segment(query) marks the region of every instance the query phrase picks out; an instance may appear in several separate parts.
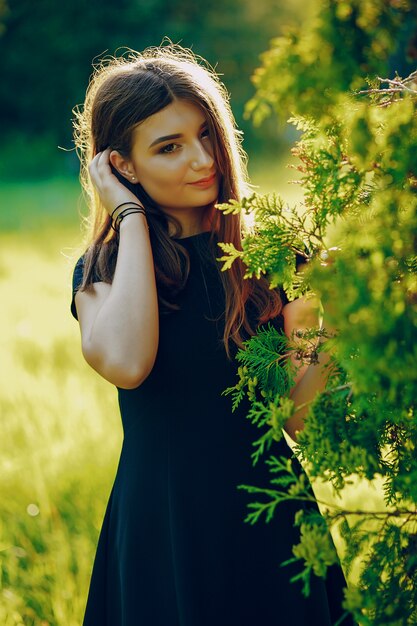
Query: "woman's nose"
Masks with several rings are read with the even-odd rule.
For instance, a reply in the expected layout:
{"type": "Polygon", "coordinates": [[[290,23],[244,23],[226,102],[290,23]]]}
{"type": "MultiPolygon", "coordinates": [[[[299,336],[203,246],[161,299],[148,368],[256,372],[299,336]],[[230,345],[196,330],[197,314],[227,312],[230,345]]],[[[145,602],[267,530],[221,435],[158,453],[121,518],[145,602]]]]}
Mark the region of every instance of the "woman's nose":
{"type": "Polygon", "coordinates": [[[207,147],[198,142],[194,148],[191,159],[191,166],[194,170],[205,169],[211,169],[214,163],[214,159],[212,153],[207,150],[207,147]]]}

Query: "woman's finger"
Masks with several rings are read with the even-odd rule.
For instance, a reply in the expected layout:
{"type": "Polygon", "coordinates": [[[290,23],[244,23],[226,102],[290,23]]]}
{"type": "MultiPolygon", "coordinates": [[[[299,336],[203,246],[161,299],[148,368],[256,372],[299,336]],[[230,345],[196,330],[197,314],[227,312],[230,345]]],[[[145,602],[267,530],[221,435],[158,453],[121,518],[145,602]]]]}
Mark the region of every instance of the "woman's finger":
{"type": "Polygon", "coordinates": [[[109,167],[109,164],[110,148],[107,148],[107,149],[101,152],[96,155],[98,157],[97,164],[97,168],[109,167]]]}
{"type": "Polygon", "coordinates": [[[89,171],[91,178],[93,182],[96,186],[103,178],[111,172],[108,160],[110,149],[97,153],[94,157],[90,163],[89,167],[89,171]]]}
{"type": "Polygon", "coordinates": [[[90,162],[88,166],[88,167],[90,174],[94,171],[96,170],[98,162],[102,153],[97,153],[90,162]]]}

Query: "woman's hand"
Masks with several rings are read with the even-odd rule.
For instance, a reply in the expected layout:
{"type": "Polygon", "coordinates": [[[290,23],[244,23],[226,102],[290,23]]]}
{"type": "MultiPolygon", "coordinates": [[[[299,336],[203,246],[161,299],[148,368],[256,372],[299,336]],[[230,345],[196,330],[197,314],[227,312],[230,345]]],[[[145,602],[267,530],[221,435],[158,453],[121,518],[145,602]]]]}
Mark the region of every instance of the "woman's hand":
{"type": "Polygon", "coordinates": [[[107,212],[111,215],[115,208],[121,204],[131,202],[136,205],[140,204],[137,197],[127,187],[122,184],[112,172],[110,164],[110,159],[111,149],[108,148],[102,152],[99,152],[92,160],[89,166],[89,171],[92,182],[98,193],[102,203],[107,212]]]}

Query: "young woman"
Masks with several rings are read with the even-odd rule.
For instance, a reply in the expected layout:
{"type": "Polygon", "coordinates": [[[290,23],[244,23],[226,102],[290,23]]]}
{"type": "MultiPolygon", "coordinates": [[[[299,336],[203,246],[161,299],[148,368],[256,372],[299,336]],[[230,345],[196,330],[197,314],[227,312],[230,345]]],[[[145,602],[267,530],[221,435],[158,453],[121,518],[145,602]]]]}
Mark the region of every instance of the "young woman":
{"type": "MultiPolygon", "coordinates": [[[[119,465],[99,540],[84,622],[88,626],[329,626],[339,613],[339,598],[328,596],[325,582],[313,579],[311,598],[302,598],[300,586],[288,581],[297,569],[279,568],[299,539],[293,525],[294,505],[282,506],[272,523],[252,526],[243,523],[251,496],[236,488],[239,484],[267,485],[270,477],[266,464],[253,467],[250,456],[256,432],[245,416],[246,404],[232,414],[230,397],[221,396],[223,390],[236,383],[236,364],[233,357],[238,347],[267,319],[290,335],[306,303],[285,304],[285,296],[269,289],[265,280],[243,280],[244,267],[237,261],[229,272],[220,272],[218,240],[240,245],[244,227],[238,215],[226,215],[215,208],[216,203],[239,197],[246,190],[243,155],[225,89],[214,74],[188,51],[169,45],[109,61],[95,69],[82,110],[76,111],[75,134],[82,166],[82,178],[91,206],[91,240],[74,273],[72,312],[80,322],[84,358],[102,376],[117,387],[125,436],[119,465]]],[[[314,396],[325,380],[319,366],[301,373],[292,396],[299,405],[314,396]]],[[[301,417],[287,425],[290,435],[303,426],[301,417]]],[[[284,443],[277,445],[276,454],[291,454],[284,443]]]]}

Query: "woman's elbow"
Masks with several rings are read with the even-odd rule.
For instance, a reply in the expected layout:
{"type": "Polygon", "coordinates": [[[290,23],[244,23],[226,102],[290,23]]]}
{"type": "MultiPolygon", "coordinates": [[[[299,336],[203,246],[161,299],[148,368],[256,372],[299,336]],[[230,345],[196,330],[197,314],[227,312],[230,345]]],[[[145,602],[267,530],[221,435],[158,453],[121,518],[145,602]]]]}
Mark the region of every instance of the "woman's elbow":
{"type": "Polygon", "coordinates": [[[83,355],[87,363],[106,380],[117,387],[124,389],[134,389],[140,386],[146,379],[152,371],[155,360],[155,358],[142,362],[138,360],[130,363],[129,359],[115,359],[114,356],[108,357],[97,352],[87,343],[83,343],[82,348],[83,355]]]}
{"type": "Polygon", "coordinates": [[[113,384],[115,384],[118,388],[130,390],[138,388],[149,376],[152,370],[153,366],[145,366],[141,368],[126,368],[122,367],[114,369],[111,376],[113,384]]]}
{"type": "Polygon", "coordinates": [[[135,376],[131,376],[125,373],[121,373],[114,376],[106,377],[106,379],[117,387],[121,389],[130,390],[138,388],[143,383],[147,376],[141,376],[139,375],[135,376]]]}

